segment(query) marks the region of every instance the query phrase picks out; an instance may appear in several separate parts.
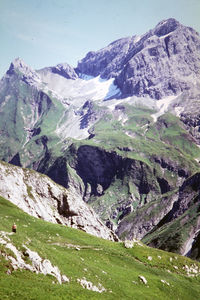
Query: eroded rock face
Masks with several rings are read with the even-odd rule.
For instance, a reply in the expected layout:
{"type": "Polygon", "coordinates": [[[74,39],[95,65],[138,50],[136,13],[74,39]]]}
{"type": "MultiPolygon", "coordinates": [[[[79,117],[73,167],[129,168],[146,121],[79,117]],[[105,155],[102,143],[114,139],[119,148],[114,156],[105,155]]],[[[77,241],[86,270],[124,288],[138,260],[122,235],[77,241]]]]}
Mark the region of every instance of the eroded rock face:
{"type": "Polygon", "coordinates": [[[152,230],[155,226],[159,224],[159,223],[170,211],[173,207],[174,202],[177,201],[177,195],[172,196],[174,197],[164,197],[159,203],[155,202],[150,203],[145,205],[144,208],[139,209],[138,211],[127,217],[126,217],[120,222],[116,232],[118,236],[122,238],[123,237],[127,239],[132,240],[133,238],[140,239],[141,239],[152,230]]]}
{"type": "MultiPolygon", "coordinates": [[[[119,230],[118,234],[121,235],[122,226],[123,222],[121,222],[126,216],[131,214],[138,208],[157,199],[167,192],[172,192],[174,188],[178,188],[191,173],[187,166],[183,167],[180,162],[158,156],[153,158],[153,162],[158,171],[144,162],[137,160],[125,157],[114,151],[104,149],[100,147],[87,145],[75,146],[73,143],[69,148],[65,156],[58,158],[50,168],[44,165],[44,169],[39,171],[44,172],[56,182],[67,187],[73,187],[82,199],[91,205],[98,215],[109,228],[113,229],[119,226],[119,230]],[[171,173],[171,177],[167,176],[171,173]]],[[[171,209],[176,197],[169,200],[164,198],[163,205],[159,211],[153,214],[152,218],[148,220],[147,224],[143,226],[144,215],[138,216],[132,224],[127,225],[130,230],[129,237],[134,237],[141,238],[151,230],[171,209]]],[[[148,210],[150,214],[154,206],[148,210]]],[[[126,221],[124,226],[126,227],[126,221]]]]}
{"type": "Polygon", "coordinates": [[[76,189],[72,187],[68,190],[56,184],[46,176],[40,174],[36,172],[26,169],[24,169],[1,162],[0,165],[0,195],[4,197],[32,216],[41,218],[49,222],[64,224],[68,226],[82,230],[93,235],[107,239],[114,240],[116,239],[115,235],[99,220],[93,210],[87,206],[76,191],[76,189]]]}
{"type": "Polygon", "coordinates": [[[95,77],[99,75],[103,78],[108,78],[115,77],[120,71],[122,67],[127,54],[136,37],[123,38],[113,42],[106,47],[96,52],[90,51],[86,56],[86,57],[79,61],[77,68],[77,72],[84,74],[91,75],[95,77]]]}
{"type": "Polygon", "coordinates": [[[99,75],[103,78],[107,78],[114,77],[116,83],[120,89],[124,97],[133,95],[142,96],[148,95],[156,100],[166,96],[172,95],[176,95],[183,91],[194,87],[200,76],[200,38],[198,33],[191,28],[182,25],[174,19],[169,19],[161,22],[152,30],[140,37],[132,37],[121,39],[112,43],[106,47],[96,52],[89,52],[78,64],[77,70],[81,73],[95,76],[99,75]]]}

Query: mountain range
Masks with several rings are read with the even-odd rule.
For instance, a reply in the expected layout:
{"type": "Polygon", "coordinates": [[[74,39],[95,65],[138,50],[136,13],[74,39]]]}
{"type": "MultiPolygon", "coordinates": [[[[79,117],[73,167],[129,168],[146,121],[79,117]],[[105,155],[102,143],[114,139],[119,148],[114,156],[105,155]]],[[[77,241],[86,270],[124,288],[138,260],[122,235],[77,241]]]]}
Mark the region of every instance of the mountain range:
{"type": "MultiPolygon", "coordinates": [[[[200,165],[200,38],[199,33],[171,18],[160,22],[155,28],[140,36],[132,36],[115,41],[99,51],[89,53],[73,68],[66,63],[33,71],[20,57],[14,60],[0,82],[0,155],[2,170],[0,193],[4,198],[14,198],[16,185],[25,189],[22,174],[19,181],[11,179],[7,184],[8,189],[5,194],[4,183],[7,179],[7,168],[5,162],[16,166],[11,173],[28,174],[26,185],[26,196],[30,202],[32,194],[37,194],[35,185],[30,184],[40,175],[22,168],[28,168],[46,175],[65,189],[64,195],[69,193],[72,206],[82,206],[78,213],[86,212],[86,216],[81,215],[84,220],[88,218],[89,227],[95,222],[99,224],[100,236],[111,239],[130,239],[137,238],[154,247],[190,256],[196,259],[200,259],[200,222],[199,183],[200,165]]],[[[68,219],[63,219],[63,209],[60,217],[59,209],[53,221],[70,225],[68,219]]],[[[23,197],[18,195],[15,202],[23,209],[23,197]]],[[[49,192],[45,199],[35,197],[40,201],[47,201],[48,197],[55,200],[55,196],[49,192]]],[[[60,208],[57,204],[63,201],[64,211],[68,205],[64,200],[56,200],[56,209],[60,208]]],[[[35,207],[35,215],[42,217],[35,207]]],[[[87,223],[81,228],[87,232],[87,223]]],[[[45,187],[49,179],[42,181],[45,187]]]]}

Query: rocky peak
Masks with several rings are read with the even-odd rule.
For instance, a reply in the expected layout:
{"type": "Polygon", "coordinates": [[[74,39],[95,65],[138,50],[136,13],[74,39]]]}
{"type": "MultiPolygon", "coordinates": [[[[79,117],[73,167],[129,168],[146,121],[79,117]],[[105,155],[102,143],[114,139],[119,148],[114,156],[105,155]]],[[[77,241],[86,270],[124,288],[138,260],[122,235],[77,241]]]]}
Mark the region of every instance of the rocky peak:
{"type": "Polygon", "coordinates": [[[115,77],[118,73],[118,71],[122,68],[123,62],[129,50],[130,46],[136,38],[136,36],[132,37],[128,37],[117,40],[97,52],[91,51],[86,55],[86,57],[79,61],[76,71],[80,74],[84,74],[88,75],[95,76],[101,75],[102,78],[108,78],[115,77]]]}
{"type": "Polygon", "coordinates": [[[118,40],[110,44],[106,47],[96,52],[89,52],[78,64],[77,70],[81,73],[94,76],[100,75],[103,78],[115,77],[115,82],[122,92],[122,97],[126,97],[135,95],[140,97],[147,96],[156,99],[160,99],[167,96],[177,95],[184,91],[194,88],[200,77],[200,67],[199,63],[200,57],[200,38],[198,33],[191,28],[182,25],[176,20],[171,18],[166,20],[161,21],[156,27],[140,37],[134,36],[118,40]]]}
{"type": "Polygon", "coordinates": [[[55,74],[61,75],[63,77],[67,79],[77,79],[78,77],[78,76],[73,67],[66,63],[62,63],[55,66],[44,68],[40,70],[38,70],[38,73],[46,73],[51,72],[55,74]]]}
{"type": "Polygon", "coordinates": [[[154,34],[158,36],[159,37],[169,34],[169,33],[174,31],[180,26],[182,25],[179,22],[173,18],[169,18],[171,19],[164,20],[158,23],[158,24],[155,28],[154,30],[154,34]]]}
{"type": "Polygon", "coordinates": [[[26,64],[22,59],[18,57],[19,58],[14,59],[13,62],[11,62],[9,69],[6,74],[7,75],[18,75],[23,78],[22,79],[22,80],[29,84],[33,84],[39,82],[40,82],[40,78],[38,74],[33,70],[32,71],[31,67],[26,64]]]}

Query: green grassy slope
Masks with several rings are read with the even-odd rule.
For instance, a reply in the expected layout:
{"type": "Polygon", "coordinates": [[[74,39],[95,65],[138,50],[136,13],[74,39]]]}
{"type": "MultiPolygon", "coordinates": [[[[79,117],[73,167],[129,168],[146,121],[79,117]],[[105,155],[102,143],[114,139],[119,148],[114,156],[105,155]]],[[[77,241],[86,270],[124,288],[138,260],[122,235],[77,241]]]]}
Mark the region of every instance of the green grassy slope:
{"type": "MultiPolygon", "coordinates": [[[[32,250],[37,252],[43,258],[47,258],[55,265],[59,267],[61,273],[69,277],[70,282],[61,285],[51,282],[56,281],[54,277],[37,274],[24,270],[19,270],[13,271],[9,261],[5,260],[5,257],[1,256],[0,263],[0,299],[38,299],[49,299],[146,299],[176,299],[187,300],[198,299],[199,293],[200,276],[191,277],[187,277],[183,268],[186,263],[189,267],[195,264],[200,270],[200,264],[184,257],[145,246],[136,245],[131,249],[125,249],[122,243],[116,243],[96,238],[83,232],[60,225],[53,224],[31,217],[23,212],[6,200],[0,197],[0,231],[10,232],[12,224],[15,220],[18,226],[17,233],[10,236],[12,242],[19,250],[23,250],[23,244],[25,244],[32,250]],[[82,288],[76,279],[84,277],[95,285],[102,284],[107,291],[102,294],[82,288]],[[143,284],[137,276],[142,275],[148,280],[147,285],[143,284]],[[6,273],[9,268],[13,272],[9,275],[6,273]],[[161,280],[165,280],[169,285],[161,282],[161,280]],[[80,250],[75,250],[77,245],[80,250]],[[151,261],[147,258],[151,256],[151,261]]],[[[12,255],[11,251],[1,245],[0,251],[12,255]]]]}
{"type": "Polygon", "coordinates": [[[32,162],[37,161],[44,156],[48,145],[48,148],[52,148],[59,140],[58,136],[55,133],[56,128],[58,123],[62,117],[65,110],[61,102],[50,94],[45,93],[41,90],[37,90],[36,88],[25,83],[20,79],[16,77],[11,78],[9,83],[2,83],[0,94],[0,127],[1,139],[0,143],[1,153],[1,158],[7,161],[9,161],[18,151],[20,155],[20,161],[23,166],[28,166],[32,162]]]}

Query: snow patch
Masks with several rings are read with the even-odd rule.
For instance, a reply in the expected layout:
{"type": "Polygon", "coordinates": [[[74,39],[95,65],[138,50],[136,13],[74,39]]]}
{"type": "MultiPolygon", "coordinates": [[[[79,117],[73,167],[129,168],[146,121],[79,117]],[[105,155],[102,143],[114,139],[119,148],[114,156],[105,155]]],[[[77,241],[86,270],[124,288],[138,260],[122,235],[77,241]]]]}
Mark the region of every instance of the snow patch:
{"type": "Polygon", "coordinates": [[[167,34],[160,37],[158,38],[163,39],[164,39],[168,36],[172,35],[172,32],[171,32],[167,34]]]}
{"type": "Polygon", "coordinates": [[[83,74],[78,79],[74,80],[65,78],[57,74],[53,73],[49,71],[47,72],[40,72],[40,75],[45,85],[46,83],[46,89],[48,89],[56,95],[60,95],[63,99],[67,98],[72,101],[77,97],[80,101],[83,97],[85,102],[86,99],[95,100],[105,100],[116,95],[117,96],[121,94],[120,90],[114,83],[114,78],[108,79],[102,79],[100,76],[94,77],[83,74]]]}
{"type": "Polygon", "coordinates": [[[79,78],[85,80],[89,80],[94,78],[96,77],[89,75],[85,74],[81,74],[80,73],[79,78]]]}
{"type": "Polygon", "coordinates": [[[184,111],[184,107],[178,107],[178,106],[174,108],[176,115],[176,116],[180,117],[181,113],[184,111]]]}

